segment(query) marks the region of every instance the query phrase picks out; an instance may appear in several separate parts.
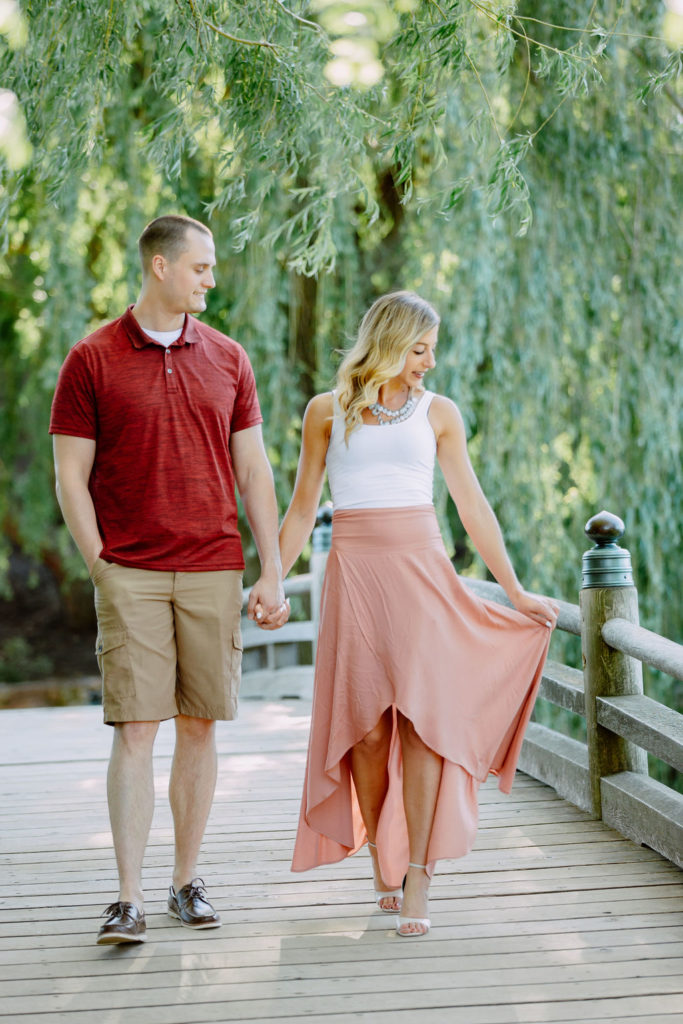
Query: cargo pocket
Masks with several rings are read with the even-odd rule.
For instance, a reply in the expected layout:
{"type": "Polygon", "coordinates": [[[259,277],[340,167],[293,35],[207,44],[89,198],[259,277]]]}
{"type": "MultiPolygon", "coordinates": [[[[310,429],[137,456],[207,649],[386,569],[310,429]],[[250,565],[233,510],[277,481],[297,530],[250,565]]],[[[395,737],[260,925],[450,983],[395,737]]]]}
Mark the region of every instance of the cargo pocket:
{"type": "Polygon", "coordinates": [[[119,627],[99,631],[96,646],[96,655],[102,678],[104,697],[119,702],[124,698],[128,698],[134,695],[133,675],[128,647],[128,633],[125,627],[119,627]]]}
{"type": "Polygon", "coordinates": [[[232,630],[232,640],[229,667],[229,677],[225,682],[225,709],[224,714],[227,719],[233,719],[237,714],[238,697],[241,681],[241,669],[243,649],[241,630],[237,628],[232,630]]]}
{"type": "Polygon", "coordinates": [[[231,668],[233,677],[239,674],[241,668],[243,649],[243,643],[240,629],[234,629],[232,635],[232,657],[231,668]]]}

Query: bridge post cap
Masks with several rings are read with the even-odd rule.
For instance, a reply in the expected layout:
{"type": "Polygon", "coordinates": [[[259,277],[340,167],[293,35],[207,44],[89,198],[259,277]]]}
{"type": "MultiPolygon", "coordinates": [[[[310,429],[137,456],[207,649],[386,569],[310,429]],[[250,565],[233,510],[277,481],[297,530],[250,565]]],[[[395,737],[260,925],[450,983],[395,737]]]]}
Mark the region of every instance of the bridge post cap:
{"type": "Polygon", "coordinates": [[[587,535],[594,543],[594,547],[584,553],[582,561],[582,589],[599,588],[616,588],[633,586],[633,579],[630,555],[627,549],[619,547],[616,542],[623,536],[625,525],[619,517],[607,511],[603,510],[589,519],[584,528],[587,535]]]}
{"type": "Polygon", "coordinates": [[[603,510],[588,520],[584,528],[585,533],[599,548],[608,545],[614,545],[623,535],[625,531],[625,524],[621,518],[610,512],[603,510]]]}

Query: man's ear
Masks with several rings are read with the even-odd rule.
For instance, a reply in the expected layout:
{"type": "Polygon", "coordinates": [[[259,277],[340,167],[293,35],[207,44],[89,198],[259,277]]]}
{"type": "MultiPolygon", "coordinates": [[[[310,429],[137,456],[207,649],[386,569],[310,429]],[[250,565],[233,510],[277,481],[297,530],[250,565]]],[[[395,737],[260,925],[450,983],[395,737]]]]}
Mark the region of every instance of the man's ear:
{"type": "Polygon", "coordinates": [[[151,271],[158,280],[163,280],[168,263],[164,256],[160,254],[157,254],[153,256],[151,263],[151,271]]]}

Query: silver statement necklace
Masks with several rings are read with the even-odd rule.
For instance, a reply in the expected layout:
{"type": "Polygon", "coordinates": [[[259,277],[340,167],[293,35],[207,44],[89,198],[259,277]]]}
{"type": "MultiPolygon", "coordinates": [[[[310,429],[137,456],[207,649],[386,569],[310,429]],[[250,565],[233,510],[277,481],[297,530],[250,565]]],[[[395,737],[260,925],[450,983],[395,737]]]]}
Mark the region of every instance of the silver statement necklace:
{"type": "Polygon", "coordinates": [[[418,401],[410,392],[408,397],[402,406],[394,410],[386,407],[377,402],[369,406],[369,410],[372,415],[378,419],[378,425],[395,425],[407,419],[412,413],[418,401]]]}

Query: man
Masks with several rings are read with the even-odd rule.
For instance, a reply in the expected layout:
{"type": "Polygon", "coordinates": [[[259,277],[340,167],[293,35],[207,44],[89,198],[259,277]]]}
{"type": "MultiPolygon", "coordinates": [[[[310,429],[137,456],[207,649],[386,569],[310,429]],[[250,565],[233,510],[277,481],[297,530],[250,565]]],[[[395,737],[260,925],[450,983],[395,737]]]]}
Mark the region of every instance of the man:
{"type": "Polygon", "coordinates": [[[154,808],[153,746],[160,720],[175,717],[176,739],[169,789],[175,834],[175,858],[167,912],[187,928],[218,928],[220,921],[195,870],[214,791],[216,778],[215,720],[235,717],[241,662],[240,614],[243,561],[234,488],[236,482],[260,556],[261,575],[251,592],[247,614],[274,629],[287,619],[277,540],[278,518],[272,475],[261,436],[261,417],[251,365],[241,345],[193,318],[206,309],[206,294],[214,285],[215,248],[210,230],[186,216],[163,216],[148,225],[138,240],[143,277],[139,300],[122,315],[73,346],[61,370],[52,409],[57,494],[64,518],[93,579],[98,623],[97,653],[103,680],[104,721],[115,727],[106,788],[120,885],[119,897],[105,912],[98,943],[144,942],[145,924],[141,870],[154,808]]]}

